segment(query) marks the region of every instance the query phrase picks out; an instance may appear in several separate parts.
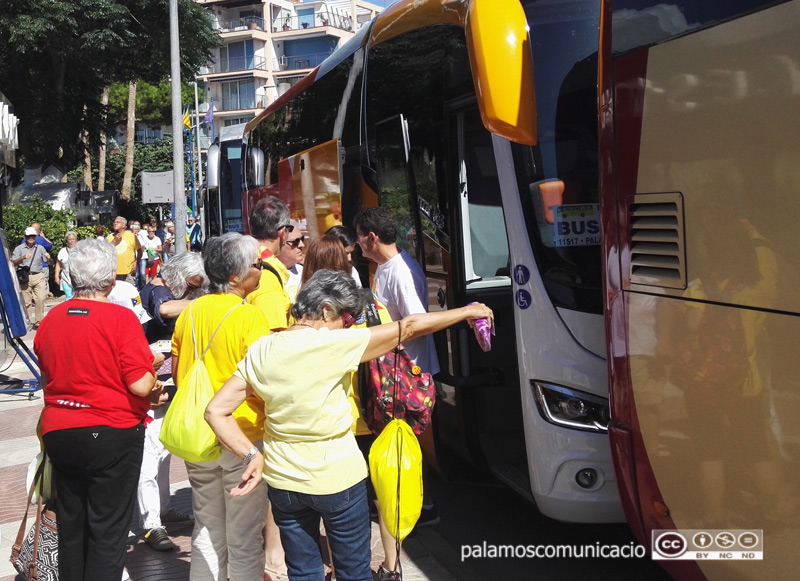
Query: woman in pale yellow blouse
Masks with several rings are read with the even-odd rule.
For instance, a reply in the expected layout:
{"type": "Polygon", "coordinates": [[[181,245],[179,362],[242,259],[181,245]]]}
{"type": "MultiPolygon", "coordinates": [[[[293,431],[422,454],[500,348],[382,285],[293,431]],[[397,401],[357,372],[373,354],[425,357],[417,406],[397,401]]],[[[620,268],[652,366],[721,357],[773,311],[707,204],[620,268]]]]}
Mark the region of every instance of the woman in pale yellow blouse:
{"type": "Polygon", "coordinates": [[[264,478],[268,483],[274,518],[280,529],[290,578],[303,576],[323,578],[323,563],[318,549],[319,519],[324,521],[338,578],[371,581],[369,516],[366,488],[367,467],[351,429],[352,417],[347,395],[352,375],[358,365],[391,351],[398,343],[438,331],[459,322],[494,317],[488,306],[477,304],[451,310],[410,316],[400,321],[367,328],[350,328],[364,308],[364,296],[356,282],[346,273],[321,270],[304,284],[291,311],[296,323],[286,332],[262,337],[252,345],[237,370],[213,398],[206,411],[206,418],[224,446],[248,462],[240,485],[230,493],[234,496],[247,495],[264,478]],[[264,400],[266,417],[263,456],[240,429],[232,413],[253,392],[264,400]]]}

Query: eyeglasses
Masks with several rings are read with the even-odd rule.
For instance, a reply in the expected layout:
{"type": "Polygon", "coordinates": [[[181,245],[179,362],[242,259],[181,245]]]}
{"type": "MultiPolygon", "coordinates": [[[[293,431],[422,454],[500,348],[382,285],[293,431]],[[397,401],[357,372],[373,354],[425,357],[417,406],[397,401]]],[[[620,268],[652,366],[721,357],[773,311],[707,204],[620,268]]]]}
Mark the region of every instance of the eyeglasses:
{"type": "Polygon", "coordinates": [[[305,242],[306,237],[302,236],[300,237],[290,241],[288,241],[285,243],[295,249],[299,247],[300,244],[305,242]]]}
{"type": "Polygon", "coordinates": [[[259,270],[262,270],[263,268],[263,262],[259,261],[258,262],[251,264],[250,267],[255,268],[259,270]]]}
{"type": "Polygon", "coordinates": [[[349,313],[343,313],[342,316],[343,329],[347,329],[353,326],[356,321],[353,315],[349,313]]]}
{"type": "Polygon", "coordinates": [[[291,224],[285,224],[278,228],[285,228],[287,233],[288,232],[290,233],[294,231],[294,226],[291,224]]]}

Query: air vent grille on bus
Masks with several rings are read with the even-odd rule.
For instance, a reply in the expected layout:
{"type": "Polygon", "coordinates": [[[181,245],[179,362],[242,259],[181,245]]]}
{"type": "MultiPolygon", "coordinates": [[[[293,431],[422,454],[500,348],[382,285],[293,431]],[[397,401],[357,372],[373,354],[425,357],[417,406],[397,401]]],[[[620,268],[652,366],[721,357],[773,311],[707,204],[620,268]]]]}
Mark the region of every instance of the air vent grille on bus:
{"type": "Polygon", "coordinates": [[[686,277],[683,217],[683,201],[681,193],[665,193],[661,194],[637,194],[630,209],[631,247],[630,266],[630,283],[671,288],[686,288],[686,277]]]}

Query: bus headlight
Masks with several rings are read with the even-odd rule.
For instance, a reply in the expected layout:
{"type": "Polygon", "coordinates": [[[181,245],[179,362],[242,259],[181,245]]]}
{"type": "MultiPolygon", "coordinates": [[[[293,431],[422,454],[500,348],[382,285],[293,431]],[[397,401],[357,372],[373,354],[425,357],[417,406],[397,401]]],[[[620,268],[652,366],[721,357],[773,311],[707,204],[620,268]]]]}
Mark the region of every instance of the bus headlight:
{"type": "Polygon", "coordinates": [[[539,412],[546,421],[559,426],[582,430],[607,433],[609,420],[609,405],[607,399],[565,387],[537,381],[531,381],[539,412]]]}

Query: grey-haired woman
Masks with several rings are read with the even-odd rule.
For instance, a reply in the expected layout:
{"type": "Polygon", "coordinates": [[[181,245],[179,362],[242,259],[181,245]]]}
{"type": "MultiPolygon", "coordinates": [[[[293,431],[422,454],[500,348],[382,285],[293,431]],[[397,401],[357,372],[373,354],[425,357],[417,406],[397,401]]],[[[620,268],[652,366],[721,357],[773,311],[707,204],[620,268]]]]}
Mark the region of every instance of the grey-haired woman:
{"type": "Polygon", "coordinates": [[[69,272],[69,259],[73,248],[77,241],[77,233],[73,231],[68,231],[65,236],[65,246],[58,252],[54,278],[56,283],[65,294],[65,300],[70,300],[74,295],[73,289],[69,272]]]}
{"type": "Polygon", "coordinates": [[[107,297],[115,283],[117,256],[114,246],[107,242],[92,239],[79,241],[70,255],[70,273],[76,297],[54,307],[43,320],[34,340],[34,349],[39,359],[44,390],[44,406],[41,423],[44,447],[54,466],[59,520],[59,570],[61,579],[120,579],[123,570],[128,532],[134,506],[144,436],[144,421],[152,398],[158,398],[161,389],[155,378],[154,360],[137,317],[130,310],[111,303],[107,297]]]}
{"type": "MultiPolygon", "coordinates": [[[[211,343],[203,359],[214,390],[218,390],[231,375],[251,344],[270,330],[261,310],[245,301],[245,297],[259,286],[261,271],[258,242],[254,238],[233,232],[207,240],[203,252],[204,267],[209,281],[209,293],[195,300],[178,316],[172,341],[173,377],[179,391],[197,356],[211,343]]],[[[220,458],[210,462],[187,462],[187,471],[192,490],[195,524],[192,540],[191,579],[250,581],[264,578],[265,557],[263,532],[267,519],[266,484],[261,483],[250,498],[232,497],[227,493],[240,484],[244,470],[241,459],[224,449],[220,458]]],[[[246,435],[250,447],[259,446],[263,436],[264,422],[263,402],[254,394],[233,413],[234,420],[246,435]]]]}
{"type": "MultiPolygon", "coordinates": [[[[142,464],[137,495],[140,512],[145,530],[144,541],[157,550],[170,550],[175,547],[163,525],[169,522],[190,520],[170,507],[169,471],[171,456],[160,440],[160,432],[167,409],[175,389],[168,387],[160,400],[149,413],[153,419],[147,426],[142,464]]],[[[177,317],[195,298],[203,295],[207,291],[208,283],[201,254],[192,252],[184,252],[161,268],[160,274],[145,285],[140,294],[143,307],[152,318],[145,324],[145,335],[150,343],[171,339],[177,317]]],[[[158,371],[160,379],[171,374],[171,367],[167,365],[158,371]]],[[[164,352],[170,351],[168,346],[164,352]]]]}
{"type": "Polygon", "coordinates": [[[199,253],[185,252],[175,257],[168,263],[162,266],[159,275],[146,284],[140,292],[143,307],[152,318],[144,327],[149,342],[172,338],[176,319],[192,300],[206,293],[209,285],[202,257],[199,253]]]}
{"type": "Polygon", "coordinates": [[[325,524],[337,576],[351,580],[372,581],[370,566],[370,529],[366,487],[367,466],[353,434],[351,408],[347,395],[352,375],[359,365],[386,353],[403,341],[435,332],[459,322],[492,317],[492,311],[482,303],[435,313],[414,315],[389,324],[363,328],[350,328],[364,308],[364,297],[357,283],[347,274],[323,269],[314,274],[303,286],[291,310],[296,322],[288,331],[260,338],[249,350],[233,375],[217,393],[206,410],[206,418],[224,446],[248,463],[240,486],[230,492],[237,497],[248,494],[264,478],[268,483],[273,512],[280,530],[290,578],[323,578],[323,565],[317,547],[320,517],[325,524]],[[235,421],[234,410],[255,393],[265,402],[266,418],[263,452],[255,451],[235,421]]]}

